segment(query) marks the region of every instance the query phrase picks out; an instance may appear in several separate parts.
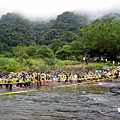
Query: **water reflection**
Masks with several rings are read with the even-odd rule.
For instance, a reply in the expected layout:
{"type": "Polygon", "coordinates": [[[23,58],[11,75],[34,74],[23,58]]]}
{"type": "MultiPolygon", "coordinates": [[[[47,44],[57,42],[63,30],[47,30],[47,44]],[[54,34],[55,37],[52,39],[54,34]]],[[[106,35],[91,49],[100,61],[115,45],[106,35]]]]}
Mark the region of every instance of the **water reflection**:
{"type": "Polygon", "coordinates": [[[84,85],[80,85],[78,86],[74,86],[57,88],[49,87],[42,87],[33,92],[24,93],[15,95],[5,95],[0,97],[0,105],[2,109],[0,111],[0,119],[19,120],[69,120],[115,120],[119,120],[120,116],[120,114],[117,110],[118,106],[120,107],[119,100],[120,102],[120,97],[118,96],[114,96],[108,91],[107,87],[98,86],[84,85]]]}

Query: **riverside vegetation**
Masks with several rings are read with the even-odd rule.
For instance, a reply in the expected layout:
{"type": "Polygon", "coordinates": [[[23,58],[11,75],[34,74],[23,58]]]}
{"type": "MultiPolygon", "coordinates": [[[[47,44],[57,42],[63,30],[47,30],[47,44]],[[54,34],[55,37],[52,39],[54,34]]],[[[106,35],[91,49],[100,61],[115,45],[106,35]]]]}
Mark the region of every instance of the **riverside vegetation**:
{"type": "Polygon", "coordinates": [[[89,62],[86,66],[86,63],[84,62],[69,60],[60,60],[56,59],[54,60],[46,59],[48,60],[36,59],[23,59],[7,58],[0,58],[0,71],[5,72],[13,72],[24,71],[22,70],[26,71],[35,70],[39,71],[43,72],[41,71],[58,70],[65,70],[70,72],[73,71],[80,70],[78,71],[89,70],[93,70],[106,67],[113,67],[112,64],[113,63],[107,62],[109,63],[99,62],[91,62],[93,61],[89,62]]]}

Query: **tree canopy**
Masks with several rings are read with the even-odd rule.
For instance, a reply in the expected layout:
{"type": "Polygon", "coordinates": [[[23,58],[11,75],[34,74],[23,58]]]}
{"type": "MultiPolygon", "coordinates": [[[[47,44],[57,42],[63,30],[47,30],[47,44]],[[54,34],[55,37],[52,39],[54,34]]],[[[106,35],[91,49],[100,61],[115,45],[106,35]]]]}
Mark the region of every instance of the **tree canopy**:
{"type": "Polygon", "coordinates": [[[90,25],[86,26],[79,31],[82,33],[82,37],[84,38],[84,42],[85,46],[91,50],[91,52],[94,51],[100,55],[103,54],[101,55],[107,54],[108,58],[112,60],[116,60],[117,56],[118,54],[119,56],[120,50],[120,22],[114,22],[111,18],[107,20],[109,21],[103,22],[102,20],[98,19],[91,23],[90,25]]]}

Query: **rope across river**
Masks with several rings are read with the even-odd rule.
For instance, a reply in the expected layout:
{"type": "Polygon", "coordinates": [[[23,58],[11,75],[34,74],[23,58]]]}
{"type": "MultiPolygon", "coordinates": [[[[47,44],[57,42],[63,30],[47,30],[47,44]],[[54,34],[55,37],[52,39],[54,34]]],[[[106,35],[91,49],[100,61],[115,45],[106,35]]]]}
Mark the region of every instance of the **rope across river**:
{"type": "Polygon", "coordinates": [[[108,80],[106,81],[110,81],[115,78],[114,77],[114,76],[109,77],[111,78],[102,78],[98,79],[94,80],[96,79],[89,80],[79,81],[80,80],[74,81],[76,80],[66,82],[66,83],[61,81],[61,82],[57,80],[56,81],[50,80],[42,81],[41,85],[37,80],[33,82],[32,81],[30,82],[31,81],[26,82],[28,81],[24,82],[13,82],[7,83],[9,82],[4,82],[0,83],[1,87],[3,85],[5,85],[7,89],[10,85],[10,89],[11,91],[14,87],[15,88],[19,90],[24,90],[23,86],[27,86],[28,87],[33,85],[36,86],[44,86],[57,88],[71,86],[79,85],[84,84],[94,83],[104,81],[108,80]]]}
{"type": "Polygon", "coordinates": [[[36,72],[28,73],[24,72],[16,73],[12,73],[8,75],[5,79],[0,79],[0,86],[6,86],[7,90],[9,88],[11,91],[14,87],[15,88],[19,90],[23,90],[23,86],[27,87],[31,86],[35,86],[40,87],[40,86],[55,87],[61,87],[72,86],[82,84],[90,83],[94,83],[102,81],[106,81],[107,80],[109,81],[113,80],[116,76],[112,74],[108,73],[95,73],[91,71],[88,72],[83,74],[79,74],[65,73],[57,73],[51,74],[41,73],[34,71],[36,72]]]}

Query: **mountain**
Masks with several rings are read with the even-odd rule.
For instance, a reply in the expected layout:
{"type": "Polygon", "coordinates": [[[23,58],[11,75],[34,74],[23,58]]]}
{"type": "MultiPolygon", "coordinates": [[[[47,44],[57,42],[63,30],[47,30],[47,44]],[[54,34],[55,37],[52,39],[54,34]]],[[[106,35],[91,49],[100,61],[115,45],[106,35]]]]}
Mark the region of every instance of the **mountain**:
{"type": "MultiPolygon", "coordinates": [[[[14,47],[20,45],[26,46],[35,45],[49,45],[54,38],[59,38],[63,43],[64,44],[68,42],[71,42],[76,39],[75,38],[74,36],[79,34],[78,30],[82,28],[89,20],[88,21],[89,16],[83,15],[79,15],[72,12],[67,11],[62,14],[58,15],[56,19],[49,22],[39,21],[30,21],[26,19],[15,13],[7,13],[7,14],[2,16],[0,20],[0,45],[2,49],[3,47],[3,51],[10,51],[12,47],[14,47]]],[[[115,20],[120,21],[120,14],[115,14],[114,12],[115,20]]],[[[106,20],[110,17],[112,16],[108,14],[108,15],[103,16],[101,19],[106,20]]]]}
{"type": "Polygon", "coordinates": [[[7,14],[2,16],[0,22],[0,41],[3,45],[4,50],[9,50],[11,46],[12,47],[19,45],[30,45],[32,41],[33,43],[35,40],[35,36],[34,36],[32,27],[29,21],[25,20],[20,16],[16,14],[12,13],[7,13],[7,14]]]}
{"type": "Polygon", "coordinates": [[[114,18],[114,21],[120,21],[120,14],[118,13],[111,13],[103,15],[101,19],[104,21],[107,21],[108,18],[114,18]]]}

